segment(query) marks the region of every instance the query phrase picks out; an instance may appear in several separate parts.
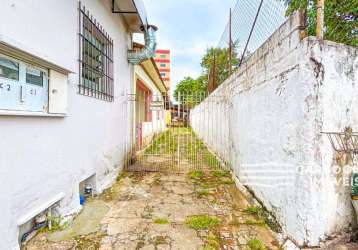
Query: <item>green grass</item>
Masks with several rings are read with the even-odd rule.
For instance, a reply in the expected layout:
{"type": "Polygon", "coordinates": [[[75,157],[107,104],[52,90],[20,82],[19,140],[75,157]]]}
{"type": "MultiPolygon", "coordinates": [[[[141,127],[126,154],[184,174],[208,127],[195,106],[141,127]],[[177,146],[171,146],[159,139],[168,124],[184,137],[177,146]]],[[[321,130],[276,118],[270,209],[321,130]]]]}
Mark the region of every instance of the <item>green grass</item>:
{"type": "Polygon", "coordinates": [[[247,207],[244,211],[244,213],[252,215],[256,217],[260,223],[252,224],[250,225],[261,225],[265,224],[269,226],[271,230],[272,230],[275,232],[280,233],[282,230],[280,226],[274,218],[270,215],[268,211],[267,211],[263,208],[255,206],[249,206],[251,207],[247,207]]]}
{"type": "Polygon", "coordinates": [[[249,206],[251,207],[247,207],[244,211],[244,213],[254,215],[258,215],[260,210],[261,210],[261,208],[254,206],[249,206]]]}
{"type": "Polygon", "coordinates": [[[153,221],[153,223],[158,224],[164,225],[165,224],[170,224],[170,222],[168,218],[155,218],[153,221]]]}
{"type": "Polygon", "coordinates": [[[199,198],[202,197],[210,195],[210,194],[209,190],[205,189],[203,189],[198,191],[197,190],[197,194],[199,198]]]}
{"type": "Polygon", "coordinates": [[[248,225],[256,225],[260,226],[265,225],[265,221],[260,219],[261,220],[257,220],[247,219],[243,222],[243,224],[248,225]]]}
{"type": "Polygon", "coordinates": [[[218,170],[216,170],[212,172],[213,176],[220,178],[225,177],[231,177],[231,175],[230,171],[218,170]]]}
{"type": "Polygon", "coordinates": [[[177,149],[177,143],[176,136],[171,129],[169,129],[164,132],[158,135],[154,139],[151,143],[150,146],[145,149],[145,154],[173,154],[177,149]]]}
{"type": "Polygon", "coordinates": [[[194,170],[190,172],[189,172],[188,176],[190,177],[188,178],[195,179],[199,179],[203,177],[204,176],[204,172],[200,170],[194,170]]]}
{"type": "Polygon", "coordinates": [[[204,250],[215,250],[220,249],[220,242],[218,237],[211,232],[210,231],[207,238],[207,242],[204,248],[204,250]]]}
{"type": "Polygon", "coordinates": [[[252,250],[267,250],[266,246],[265,246],[261,240],[254,238],[256,239],[251,239],[248,243],[249,248],[252,250]]]}
{"type": "Polygon", "coordinates": [[[209,229],[213,227],[218,226],[221,222],[221,221],[218,217],[214,216],[202,215],[194,215],[187,217],[187,218],[185,222],[186,225],[190,228],[197,230],[204,230],[209,229]]]}

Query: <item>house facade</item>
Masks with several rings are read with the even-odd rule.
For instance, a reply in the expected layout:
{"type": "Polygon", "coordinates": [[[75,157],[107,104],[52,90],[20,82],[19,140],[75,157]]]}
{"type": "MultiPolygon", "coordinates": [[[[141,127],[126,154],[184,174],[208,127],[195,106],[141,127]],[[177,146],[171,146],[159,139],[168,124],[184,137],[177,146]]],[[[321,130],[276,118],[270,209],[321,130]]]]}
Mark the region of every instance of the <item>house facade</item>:
{"type": "Polygon", "coordinates": [[[132,47],[132,33],[141,32],[140,27],[148,24],[142,1],[126,0],[117,1],[84,0],[80,2],[71,0],[61,1],[21,1],[5,0],[1,2],[0,15],[0,178],[2,203],[0,207],[0,232],[2,236],[0,243],[0,249],[18,249],[25,234],[30,231],[34,219],[41,213],[48,212],[65,217],[77,213],[81,208],[79,198],[84,186],[91,186],[94,193],[99,193],[112,184],[123,167],[123,163],[134,141],[133,121],[134,109],[126,100],[128,93],[136,93],[135,84],[138,80],[135,71],[135,66],[128,62],[127,53],[132,47]],[[133,12],[129,15],[122,12],[133,12]]]}
{"type": "Polygon", "coordinates": [[[154,135],[159,133],[166,129],[166,112],[164,108],[165,101],[169,99],[168,94],[168,90],[162,78],[154,60],[152,58],[143,62],[139,65],[136,65],[134,69],[135,73],[134,79],[135,87],[135,124],[134,122],[135,130],[134,130],[136,141],[136,145],[138,150],[146,146],[152,139],[154,135]]]}

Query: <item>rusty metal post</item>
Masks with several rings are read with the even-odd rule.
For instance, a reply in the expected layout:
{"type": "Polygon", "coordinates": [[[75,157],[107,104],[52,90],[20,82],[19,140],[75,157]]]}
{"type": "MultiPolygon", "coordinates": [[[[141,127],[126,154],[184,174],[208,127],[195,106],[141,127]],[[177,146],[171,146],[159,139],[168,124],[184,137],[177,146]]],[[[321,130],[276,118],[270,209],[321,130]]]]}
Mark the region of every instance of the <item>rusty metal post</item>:
{"type": "Polygon", "coordinates": [[[324,37],[324,0],[317,0],[317,17],[316,24],[317,22],[316,29],[316,37],[319,39],[323,39],[324,37]]]}
{"type": "Polygon", "coordinates": [[[207,89],[209,93],[213,92],[215,90],[216,86],[216,52],[214,51],[212,64],[210,70],[209,74],[208,89],[207,89]]]}
{"type": "Polygon", "coordinates": [[[232,12],[230,7],[229,23],[229,77],[232,73],[232,12]]]}

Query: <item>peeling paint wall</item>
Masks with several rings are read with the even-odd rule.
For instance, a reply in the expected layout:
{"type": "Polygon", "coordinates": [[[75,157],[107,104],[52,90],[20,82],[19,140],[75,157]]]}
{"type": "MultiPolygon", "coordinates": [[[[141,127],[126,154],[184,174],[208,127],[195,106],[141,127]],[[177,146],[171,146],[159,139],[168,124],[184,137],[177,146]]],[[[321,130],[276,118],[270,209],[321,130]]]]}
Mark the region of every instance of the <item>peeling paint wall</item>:
{"type": "Polygon", "coordinates": [[[1,197],[0,230],[1,234],[0,249],[18,249],[18,219],[30,213],[60,193],[65,195],[60,204],[60,210],[64,215],[79,211],[79,183],[92,175],[96,174],[98,193],[111,185],[123,167],[123,160],[129,147],[131,134],[131,110],[125,101],[132,88],[134,74],[133,67],[127,63],[127,49],[131,42],[127,27],[120,15],[111,13],[111,1],[87,0],[80,1],[102,26],[114,41],[114,102],[108,102],[78,94],[78,1],[24,1],[2,0],[0,11],[0,35],[4,35],[33,51],[38,52],[40,56],[44,55],[47,59],[73,71],[69,78],[68,93],[68,116],[63,118],[45,117],[0,116],[0,175],[1,197]]]}
{"type": "Polygon", "coordinates": [[[301,38],[303,23],[300,13],[295,13],[252,56],[249,60],[214,92],[207,98],[217,100],[218,105],[209,106],[210,101],[205,101],[195,108],[191,114],[191,124],[196,132],[221,158],[230,163],[235,174],[240,182],[253,192],[256,196],[277,218],[288,238],[300,246],[316,246],[329,235],[337,233],[355,223],[349,196],[349,188],[339,184],[335,187],[336,177],[331,171],[334,162],[334,154],[328,139],[320,132],[325,131],[342,131],[345,126],[351,126],[358,131],[358,103],[357,61],[358,49],[325,41],[321,42],[311,37],[301,38]],[[213,110],[206,119],[221,120],[223,125],[219,127],[202,128],[200,120],[207,109],[213,110]]]}

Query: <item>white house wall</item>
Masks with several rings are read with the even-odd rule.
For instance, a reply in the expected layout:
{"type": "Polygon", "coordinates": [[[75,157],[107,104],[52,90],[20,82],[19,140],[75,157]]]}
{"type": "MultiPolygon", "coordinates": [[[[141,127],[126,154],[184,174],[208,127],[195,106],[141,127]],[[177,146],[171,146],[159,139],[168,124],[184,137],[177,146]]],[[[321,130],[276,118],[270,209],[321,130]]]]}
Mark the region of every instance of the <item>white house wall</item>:
{"type": "Polygon", "coordinates": [[[322,131],[342,132],[345,126],[351,126],[354,131],[358,131],[358,103],[357,60],[358,52],[356,48],[330,42],[324,42],[311,38],[300,39],[300,17],[297,13],[289,19],[259,50],[255,52],[249,60],[191,113],[191,124],[194,130],[207,144],[230,164],[238,180],[253,192],[256,196],[276,217],[288,238],[300,246],[316,246],[329,235],[333,235],[349,229],[355,222],[355,217],[352,212],[349,187],[342,183],[336,184],[337,177],[332,170],[335,163],[333,150],[326,135],[321,134],[322,131]],[[200,120],[206,109],[213,110],[206,119],[223,121],[221,127],[202,127],[200,120]],[[213,100],[219,100],[218,105],[210,106],[213,100]]]}
{"type": "Polygon", "coordinates": [[[111,184],[122,167],[122,162],[130,143],[131,121],[130,109],[126,102],[125,93],[132,92],[133,68],[128,64],[126,53],[131,40],[124,23],[118,14],[111,14],[110,1],[83,0],[82,3],[103,27],[114,41],[114,102],[108,102],[78,94],[78,2],[73,0],[57,1],[26,1],[1,0],[0,13],[0,36],[6,36],[24,49],[74,72],[69,78],[68,87],[68,115],[62,118],[19,116],[0,116],[0,181],[1,185],[0,226],[0,249],[18,249],[18,220],[62,192],[66,195],[60,204],[62,213],[69,214],[79,210],[79,182],[96,173],[97,188],[99,192],[111,184]]]}
{"type": "MultiPolygon", "coordinates": [[[[157,133],[162,131],[166,128],[165,119],[165,115],[164,110],[159,110],[161,111],[152,111],[152,121],[150,122],[143,122],[142,125],[142,134],[143,138],[147,137],[151,137],[154,133],[157,133]],[[159,114],[159,120],[158,118],[157,120],[158,116],[159,114]]],[[[134,68],[135,74],[135,84],[137,79],[141,80],[146,86],[146,87],[152,91],[153,99],[157,98],[162,98],[162,94],[151,78],[148,75],[144,69],[140,66],[136,65],[134,68]]]]}

